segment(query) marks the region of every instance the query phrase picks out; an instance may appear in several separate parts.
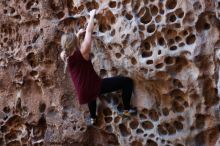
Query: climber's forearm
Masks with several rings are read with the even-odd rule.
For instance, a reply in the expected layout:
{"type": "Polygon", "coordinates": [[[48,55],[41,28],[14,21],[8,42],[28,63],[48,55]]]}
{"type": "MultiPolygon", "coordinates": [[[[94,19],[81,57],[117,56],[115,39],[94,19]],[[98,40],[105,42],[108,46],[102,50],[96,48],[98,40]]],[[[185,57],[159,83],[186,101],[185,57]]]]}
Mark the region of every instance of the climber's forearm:
{"type": "Polygon", "coordinates": [[[91,15],[89,20],[88,25],[86,29],[86,33],[92,33],[93,32],[94,24],[94,19],[95,13],[91,15]]]}

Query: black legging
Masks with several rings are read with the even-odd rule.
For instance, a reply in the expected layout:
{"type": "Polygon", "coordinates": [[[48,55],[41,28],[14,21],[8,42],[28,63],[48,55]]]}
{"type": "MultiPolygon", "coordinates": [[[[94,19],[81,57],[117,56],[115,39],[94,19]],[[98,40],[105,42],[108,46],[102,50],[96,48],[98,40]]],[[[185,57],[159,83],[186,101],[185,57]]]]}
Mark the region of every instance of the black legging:
{"type": "MultiPolygon", "coordinates": [[[[100,94],[102,94],[115,91],[121,89],[122,89],[122,98],[125,111],[126,110],[130,109],[130,102],[133,89],[133,80],[130,78],[121,76],[118,76],[114,77],[106,78],[102,79],[102,83],[101,87],[100,94]]],[[[91,117],[95,118],[96,116],[96,100],[92,100],[94,101],[88,103],[88,105],[91,117]]]]}

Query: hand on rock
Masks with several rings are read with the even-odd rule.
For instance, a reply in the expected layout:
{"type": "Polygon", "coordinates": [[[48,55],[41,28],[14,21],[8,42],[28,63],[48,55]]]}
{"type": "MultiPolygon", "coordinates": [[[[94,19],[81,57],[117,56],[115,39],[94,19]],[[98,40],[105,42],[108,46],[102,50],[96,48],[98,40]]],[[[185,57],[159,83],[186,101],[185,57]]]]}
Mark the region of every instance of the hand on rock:
{"type": "Polygon", "coordinates": [[[78,32],[79,35],[85,32],[85,30],[84,29],[80,29],[78,32]]]}
{"type": "Polygon", "coordinates": [[[94,9],[89,12],[90,16],[90,17],[94,17],[96,13],[96,9],[94,9]]]}

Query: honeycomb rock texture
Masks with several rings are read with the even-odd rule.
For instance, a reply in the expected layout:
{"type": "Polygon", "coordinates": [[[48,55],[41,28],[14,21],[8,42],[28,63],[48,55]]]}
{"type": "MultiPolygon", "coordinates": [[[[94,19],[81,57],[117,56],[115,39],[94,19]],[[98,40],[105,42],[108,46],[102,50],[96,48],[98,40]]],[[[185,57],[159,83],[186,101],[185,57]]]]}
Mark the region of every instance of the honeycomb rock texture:
{"type": "Polygon", "coordinates": [[[0,145],[14,146],[45,145],[62,146],[60,145],[73,146],[220,146],[220,106],[219,102],[220,88],[220,0],[81,0],[0,0],[0,7],[0,141],[0,145]],[[89,18],[89,10],[98,9],[95,17],[96,23],[93,34],[93,43],[91,55],[93,65],[96,71],[102,78],[119,75],[128,76],[134,80],[134,93],[132,97],[132,105],[138,107],[138,113],[127,117],[118,113],[122,108],[121,92],[119,91],[102,95],[98,103],[98,122],[96,126],[87,126],[86,122],[89,112],[86,105],[79,105],[74,87],[69,74],[63,74],[64,64],[59,56],[61,50],[60,38],[63,33],[70,30],[75,32],[87,26],[89,18]]]}

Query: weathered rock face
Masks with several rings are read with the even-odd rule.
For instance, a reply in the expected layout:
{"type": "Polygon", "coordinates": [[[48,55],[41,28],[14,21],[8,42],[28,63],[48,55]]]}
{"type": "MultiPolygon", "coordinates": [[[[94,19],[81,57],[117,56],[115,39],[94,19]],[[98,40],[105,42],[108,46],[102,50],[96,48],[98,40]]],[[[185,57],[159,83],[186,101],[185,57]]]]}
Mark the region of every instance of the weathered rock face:
{"type": "Polygon", "coordinates": [[[216,0],[114,0],[96,0],[86,2],[78,0],[50,0],[46,1],[40,0],[0,0],[0,7],[0,102],[0,145],[78,145],[102,145],[163,146],[220,146],[220,107],[219,102],[220,86],[219,74],[220,44],[219,32],[220,28],[220,1],[216,0]],[[63,32],[70,28],[76,32],[81,28],[85,28],[89,17],[89,10],[97,8],[96,23],[92,53],[92,61],[97,72],[102,78],[118,75],[130,76],[134,81],[135,87],[131,103],[139,108],[138,114],[127,118],[118,115],[117,111],[121,106],[120,92],[103,95],[100,101],[98,110],[99,120],[97,127],[87,127],[84,120],[88,115],[87,105],[79,106],[69,74],[63,75],[63,69],[64,65],[59,56],[61,51],[60,38],[63,32]]]}

